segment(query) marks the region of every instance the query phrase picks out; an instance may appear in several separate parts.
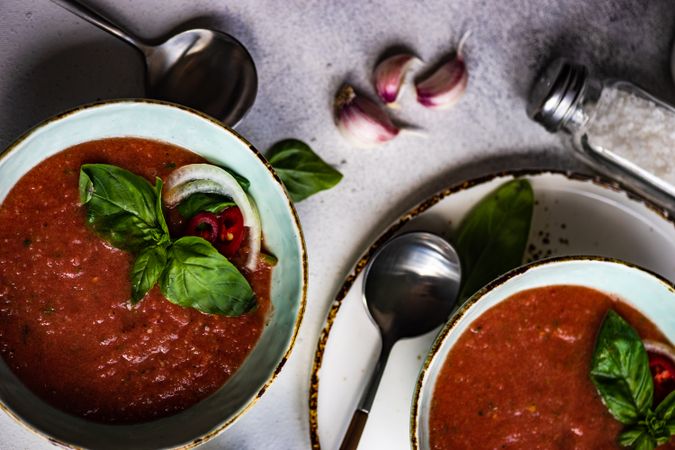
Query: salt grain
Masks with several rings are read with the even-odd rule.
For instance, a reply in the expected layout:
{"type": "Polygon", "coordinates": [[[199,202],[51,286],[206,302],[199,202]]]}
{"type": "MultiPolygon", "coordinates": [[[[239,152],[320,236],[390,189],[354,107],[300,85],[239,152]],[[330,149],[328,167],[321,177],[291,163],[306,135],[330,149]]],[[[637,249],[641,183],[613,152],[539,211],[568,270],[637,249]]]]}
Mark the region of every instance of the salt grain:
{"type": "Polygon", "coordinates": [[[675,169],[672,159],[675,148],[675,114],[649,100],[615,87],[607,86],[602,92],[593,117],[586,131],[590,146],[601,147],[629,161],[669,183],[675,185],[675,169]]]}

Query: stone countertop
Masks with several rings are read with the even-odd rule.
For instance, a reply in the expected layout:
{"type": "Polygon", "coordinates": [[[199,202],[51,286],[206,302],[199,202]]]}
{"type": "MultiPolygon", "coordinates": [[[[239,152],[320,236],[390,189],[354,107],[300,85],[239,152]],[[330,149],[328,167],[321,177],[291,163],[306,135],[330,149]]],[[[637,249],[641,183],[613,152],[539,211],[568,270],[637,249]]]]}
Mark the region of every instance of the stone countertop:
{"type": "MultiPolygon", "coordinates": [[[[288,449],[308,448],[307,389],[315,344],[332,296],[363,247],[404,210],[444,186],[474,176],[504,169],[541,167],[584,170],[559,138],[549,134],[525,116],[525,100],[535,75],[553,55],[564,55],[587,64],[599,74],[630,79],[672,102],[675,96],[668,65],[675,13],[671,0],[520,0],[498,1],[474,0],[383,1],[241,0],[233,3],[213,0],[89,0],[140,36],[157,37],[183,27],[206,26],[221,29],[236,36],[250,50],[257,65],[260,85],[256,104],[237,129],[262,151],[281,138],[296,137],[308,142],[322,157],[342,170],[345,179],[334,189],[315,196],[297,205],[308,246],[310,278],[307,309],[294,352],[277,380],[250,412],[203,448],[288,449]],[[472,33],[464,49],[470,77],[467,93],[455,108],[443,112],[425,110],[408,95],[396,117],[425,129],[426,137],[404,134],[381,148],[362,150],[347,144],[334,127],[331,108],[333,93],[346,80],[370,94],[369,78],[375,61],[388,47],[402,45],[412,49],[423,59],[432,64],[455,47],[462,34],[469,29],[472,33]]],[[[97,99],[142,96],[142,62],[133,49],[46,0],[0,0],[0,148],[4,148],[29,127],[60,111],[97,99]]],[[[51,448],[4,414],[0,415],[0,449],[51,448]]]]}

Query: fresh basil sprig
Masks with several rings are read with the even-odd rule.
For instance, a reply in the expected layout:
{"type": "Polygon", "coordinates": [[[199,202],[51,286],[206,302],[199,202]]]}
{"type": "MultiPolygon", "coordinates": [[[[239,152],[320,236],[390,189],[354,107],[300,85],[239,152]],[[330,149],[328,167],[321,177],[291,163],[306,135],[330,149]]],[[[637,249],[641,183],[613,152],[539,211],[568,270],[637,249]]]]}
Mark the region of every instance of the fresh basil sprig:
{"type": "Polygon", "coordinates": [[[614,311],[610,310],[607,314],[598,335],[592,361],[591,378],[613,418],[624,424],[633,424],[646,415],[652,404],[653,398],[653,385],[649,368],[648,356],[640,338],[632,327],[614,311]]]}
{"type": "Polygon", "coordinates": [[[272,146],[267,155],[267,159],[280,177],[294,202],[299,202],[314,194],[331,188],[338,184],[343,177],[341,173],[321,159],[306,143],[295,139],[288,139],[279,142],[272,146]]]}
{"type": "Polygon", "coordinates": [[[656,408],[652,409],[654,388],[646,350],[636,331],[615,311],[610,310],[604,319],[596,341],[591,367],[590,376],[603,402],[614,418],[626,426],[620,435],[618,440],[620,445],[641,450],[651,450],[660,445],[667,443],[675,432],[675,392],[671,392],[656,408]]]}
{"type": "Polygon", "coordinates": [[[229,261],[204,239],[192,236],[187,236],[176,240],[169,249],[169,262],[162,275],[160,287],[164,296],[172,302],[185,307],[194,307],[206,313],[236,316],[246,313],[254,307],[253,292],[249,284],[240,272],[229,261]]]}
{"type": "MultiPolygon", "coordinates": [[[[145,179],[119,167],[105,164],[84,164],[80,171],[80,198],[87,211],[87,223],[104,239],[117,248],[133,252],[136,257],[130,275],[132,287],[131,300],[133,304],[139,302],[153,286],[159,282],[161,290],[168,300],[184,307],[190,307],[209,314],[240,315],[252,309],[256,303],[254,294],[249,283],[238,270],[207,241],[199,237],[185,237],[172,242],[162,208],[162,181],[158,178],[154,187],[145,179]]],[[[220,208],[226,200],[209,198],[209,204],[214,208],[220,208]]],[[[202,200],[196,197],[191,205],[202,200]]]]}
{"type": "Polygon", "coordinates": [[[158,245],[147,247],[141,250],[137,256],[132,267],[131,275],[132,291],[132,304],[138,303],[146,294],[159,280],[167,264],[167,250],[166,246],[158,245]]]}
{"type": "Polygon", "coordinates": [[[79,183],[80,199],[87,209],[87,223],[100,235],[116,248],[137,252],[147,246],[168,241],[168,236],[157,214],[156,192],[147,180],[116,166],[105,164],[86,164],[81,166],[79,183]]]}
{"type": "Polygon", "coordinates": [[[170,239],[170,235],[167,222],[164,216],[162,202],[162,197],[163,181],[157,176],[154,192],[155,196],[155,211],[157,218],[157,220],[164,235],[170,239]]]}
{"type": "Polygon", "coordinates": [[[250,187],[250,181],[235,171],[227,167],[221,167],[222,169],[226,171],[235,178],[235,179],[245,192],[248,192],[250,187]]]}
{"type": "Polygon", "coordinates": [[[205,211],[218,214],[227,208],[236,205],[228,197],[216,194],[202,193],[196,193],[191,195],[180,203],[177,208],[180,214],[185,218],[190,218],[200,211],[205,211]]]}
{"type": "Polygon", "coordinates": [[[521,265],[527,242],[531,224],[534,205],[534,195],[530,183],[524,179],[516,179],[502,185],[485,197],[472,208],[461,223],[456,236],[455,245],[462,264],[462,276],[463,282],[459,296],[459,302],[464,301],[493,279],[512,269],[521,265]]]}

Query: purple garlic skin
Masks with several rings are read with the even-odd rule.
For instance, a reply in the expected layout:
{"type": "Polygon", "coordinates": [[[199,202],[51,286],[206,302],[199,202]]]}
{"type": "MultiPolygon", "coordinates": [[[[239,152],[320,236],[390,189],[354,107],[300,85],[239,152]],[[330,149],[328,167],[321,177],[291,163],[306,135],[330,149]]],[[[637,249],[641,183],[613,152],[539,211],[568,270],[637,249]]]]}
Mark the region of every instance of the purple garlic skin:
{"type": "Polygon", "coordinates": [[[360,147],[373,147],[388,142],[398,135],[401,130],[391,120],[385,111],[377,104],[366,97],[358,95],[350,85],[344,85],[338,92],[335,98],[335,118],[338,129],[352,143],[360,147]]]}
{"type": "Polygon", "coordinates": [[[418,80],[415,84],[418,102],[427,108],[436,109],[446,109],[451,107],[457,103],[464,93],[468,84],[468,73],[462,52],[464,43],[469,34],[467,32],[460,41],[456,55],[444,63],[434,72],[422,80],[418,80]]]}
{"type": "Polygon", "coordinates": [[[379,98],[388,106],[394,106],[401,93],[406,74],[414,63],[420,60],[414,56],[409,54],[397,54],[384,59],[378,63],[374,70],[373,77],[374,87],[379,98]]]}
{"type": "Polygon", "coordinates": [[[455,59],[444,64],[435,72],[432,75],[416,84],[417,99],[419,103],[426,107],[433,109],[446,109],[455,105],[463,95],[468,83],[468,76],[464,62],[460,59],[455,59]]]}

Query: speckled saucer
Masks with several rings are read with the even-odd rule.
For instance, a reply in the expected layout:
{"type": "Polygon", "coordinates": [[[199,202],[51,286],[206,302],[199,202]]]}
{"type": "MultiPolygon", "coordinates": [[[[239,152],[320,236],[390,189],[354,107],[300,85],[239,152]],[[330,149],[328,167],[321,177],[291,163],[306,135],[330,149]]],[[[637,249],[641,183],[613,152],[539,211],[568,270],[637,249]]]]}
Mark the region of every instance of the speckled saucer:
{"type": "MultiPolygon", "coordinates": [[[[309,394],[310,439],[314,448],[332,449],[337,448],[367,380],[367,375],[375,363],[380,344],[378,332],[366,314],[362,300],[362,270],[380,244],[399,232],[415,230],[429,230],[449,237],[467,211],[486,194],[515,176],[523,176],[530,180],[534,189],[536,202],[532,227],[525,262],[556,256],[579,255],[594,255],[619,259],[642,266],[669,279],[675,279],[675,265],[671,262],[675,250],[675,225],[665,211],[634,194],[630,194],[617,184],[575,174],[543,172],[516,172],[485,177],[453,186],[426,200],[404,214],[375,241],[362,255],[336,295],[317,345],[309,394]]],[[[438,329],[420,337],[401,341],[393,348],[359,448],[409,449],[411,444],[409,432],[412,400],[418,375],[438,329]]]]}

